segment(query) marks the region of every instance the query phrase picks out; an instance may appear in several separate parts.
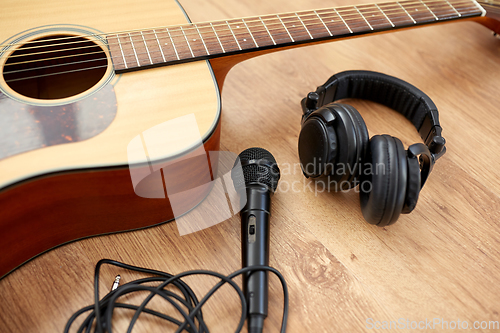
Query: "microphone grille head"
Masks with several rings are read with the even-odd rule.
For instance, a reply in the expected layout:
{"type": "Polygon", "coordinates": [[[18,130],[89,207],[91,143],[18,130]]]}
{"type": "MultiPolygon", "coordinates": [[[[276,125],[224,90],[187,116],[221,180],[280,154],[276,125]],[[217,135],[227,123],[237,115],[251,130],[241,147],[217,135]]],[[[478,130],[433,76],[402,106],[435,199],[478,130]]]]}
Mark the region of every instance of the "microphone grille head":
{"type": "Polygon", "coordinates": [[[238,155],[242,167],[245,184],[247,186],[250,184],[256,184],[265,185],[270,191],[275,192],[280,176],[280,172],[276,160],[270,152],[262,148],[256,148],[249,148],[245,150],[238,155]]]}

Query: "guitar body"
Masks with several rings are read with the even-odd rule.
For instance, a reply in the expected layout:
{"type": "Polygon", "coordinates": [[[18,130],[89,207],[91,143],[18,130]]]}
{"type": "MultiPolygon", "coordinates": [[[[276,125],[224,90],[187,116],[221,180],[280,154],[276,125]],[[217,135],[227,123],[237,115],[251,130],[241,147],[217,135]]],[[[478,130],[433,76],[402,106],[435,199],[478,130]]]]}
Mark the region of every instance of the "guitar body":
{"type": "MultiPolygon", "coordinates": [[[[129,144],[142,138],[144,132],[158,125],[183,116],[194,116],[200,133],[201,145],[179,141],[165,148],[160,160],[172,164],[167,178],[178,180],[177,189],[190,188],[212,175],[206,164],[206,151],[218,150],[220,133],[220,96],[216,81],[208,61],[200,61],[115,75],[103,33],[102,44],[96,43],[90,49],[98,49],[101,59],[97,59],[100,69],[88,72],[75,70],[67,75],[46,75],[26,83],[19,79],[23,68],[12,71],[10,83],[8,74],[0,76],[0,254],[0,277],[42,252],[73,240],[100,234],[140,228],[172,220],[174,216],[167,194],[162,197],[136,194],[138,188],[147,188],[160,178],[155,177],[140,184],[132,184],[129,163],[138,162],[137,169],[147,173],[155,169],[160,176],[153,157],[146,166],[130,157],[129,144]]],[[[179,4],[175,1],[153,0],[146,3],[126,0],[96,1],[92,0],[64,2],[51,1],[9,0],[2,4],[2,12],[10,13],[2,18],[0,32],[1,50],[0,65],[4,74],[20,46],[34,41],[49,40],[55,36],[80,36],[147,27],[184,24],[188,20],[179,4]]],[[[207,196],[207,190],[185,197],[181,211],[188,212],[207,196]]],[[[42,50],[39,61],[51,52],[47,48],[42,50]]],[[[55,62],[46,67],[69,66],[55,62]]]]}
{"type": "Polygon", "coordinates": [[[171,220],[195,207],[207,196],[217,163],[211,163],[207,152],[219,149],[221,107],[220,90],[227,72],[237,63],[254,56],[295,47],[389,31],[457,20],[474,20],[499,33],[500,11],[496,3],[470,1],[450,1],[414,2],[379,5],[339,9],[347,20],[334,8],[302,12],[197,24],[181,27],[189,20],[176,0],[149,0],[140,2],[129,0],[79,0],[62,3],[57,1],[7,0],[2,5],[2,13],[9,13],[0,22],[0,251],[0,278],[34,256],[64,243],[91,236],[146,227],[171,220]],[[175,193],[178,206],[170,203],[175,193]]]}

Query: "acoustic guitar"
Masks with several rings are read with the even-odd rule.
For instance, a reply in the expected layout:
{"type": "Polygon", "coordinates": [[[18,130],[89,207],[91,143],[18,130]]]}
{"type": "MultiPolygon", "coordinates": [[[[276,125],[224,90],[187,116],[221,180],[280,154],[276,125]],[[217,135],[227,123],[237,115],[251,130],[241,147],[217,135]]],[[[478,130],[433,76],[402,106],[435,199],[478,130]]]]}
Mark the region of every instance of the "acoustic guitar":
{"type": "MultiPolygon", "coordinates": [[[[237,63],[254,56],[300,46],[458,20],[471,20],[481,23],[496,32],[500,32],[498,3],[466,0],[414,0],[331,8],[192,24],[176,1],[147,1],[113,0],[100,2],[98,12],[85,1],[75,0],[62,7],[58,1],[9,0],[1,6],[3,14],[0,26],[0,278],[36,255],[59,245],[85,237],[146,227],[172,220],[174,215],[164,181],[168,177],[177,194],[195,187],[215,174],[215,168],[207,168],[208,151],[218,150],[221,127],[221,107],[220,92],[227,72],[237,63]],[[160,124],[188,116],[196,121],[201,145],[191,140],[177,140],[160,148],[161,153],[144,152],[145,160],[130,158],[130,142],[147,142],[149,131],[160,124]],[[131,177],[132,168],[148,176],[135,183],[131,177]],[[150,189],[157,189],[157,195],[138,195],[150,189]],[[137,19],[126,20],[133,12],[137,19]]],[[[183,197],[181,213],[191,210],[208,194],[207,190],[183,197]]],[[[171,127],[169,135],[183,137],[184,127],[171,127]]]]}

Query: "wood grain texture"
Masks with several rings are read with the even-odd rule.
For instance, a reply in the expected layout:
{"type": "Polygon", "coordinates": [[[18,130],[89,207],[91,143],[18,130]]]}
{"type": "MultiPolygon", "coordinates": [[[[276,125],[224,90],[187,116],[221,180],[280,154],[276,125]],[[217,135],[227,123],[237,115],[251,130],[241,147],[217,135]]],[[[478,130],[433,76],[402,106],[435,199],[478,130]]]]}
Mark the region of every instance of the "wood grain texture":
{"type": "MultiPolygon", "coordinates": [[[[439,318],[449,321],[500,321],[499,283],[500,265],[500,182],[498,176],[499,159],[496,149],[500,144],[499,84],[500,62],[500,42],[484,27],[473,22],[441,25],[313,46],[260,56],[239,64],[230,71],[224,85],[221,148],[238,153],[251,146],[261,146],[273,153],[281,168],[282,178],[272,204],[271,264],[283,273],[289,285],[290,297],[289,332],[367,332],[366,320],[397,320],[401,318],[418,321],[439,318]],[[376,70],[407,80],[428,94],[438,107],[448,151],[439,161],[422,192],[416,210],[388,228],[379,228],[363,222],[357,193],[318,193],[298,169],[297,140],[300,127],[300,99],[335,73],[351,69],[376,70]]],[[[60,332],[69,316],[79,308],[92,302],[92,276],[95,263],[103,257],[174,273],[196,268],[213,269],[227,274],[240,267],[240,220],[236,216],[216,226],[181,238],[174,222],[139,231],[88,239],[60,247],[29,262],[0,281],[0,332],[60,332]]],[[[287,1],[183,0],[183,5],[193,21],[205,21],[326,7],[324,1],[314,0],[287,1]]],[[[420,140],[418,134],[404,117],[382,106],[362,101],[349,101],[362,113],[371,135],[387,133],[400,138],[406,146],[420,140]]],[[[237,296],[224,289],[205,309],[204,313],[212,332],[233,332],[239,312],[237,296]]],[[[270,311],[265,332],[278,332],[282,299],[279,282],[271,277],[270,311]]],[[[107,291],[117,273],[127,282],[136,277],[118,270],[107,269],[103,273],[103,293],[107,291]]],[[[135,333],[162,331],[157,322],[143,318],[135,333]]],[[[215,281],[192,279],[196,291],[205,292],[215,281]]],[[[354,5],[370,1],[338,0],[326,6],[354,5]]],[[[127,320],[118,320],[115,326],[124,332],[127,320]]],[[[499,330],[476,330],[491,333],[499,330]]]]}
{"type": "Polygon", "coordinates": [[[150,174],[150,165],[130,169],[126,166],[107,169],[77,170],[73,172],[51,174],[24,182],[0,193],[0,202],[5,209],[0,220],[0,229],[3,233],[0,244],[0,253],[5,253],[0,258],[0,276],[3,276],[26,261],[50,249],[74,240],[96,235],[143,228],[169,221],[191,210],[202,202],[210,192],[211,187],[207,182],[213,176],[209,167],[209,151],[218,151],[220,136],[220,125],[204,145],[170,162],[162,163],[162,168],[150,174]],[[134,187],[131,182],[131,172],[138,172],[142,175],[147,175],[134,187]],[[164,177],[169,187],[167,196],[162,183],[157,181],[162,179],[162,170],[169,175],[164,177]],[[107,223],[100,223],[104,216],[107,223]]]}

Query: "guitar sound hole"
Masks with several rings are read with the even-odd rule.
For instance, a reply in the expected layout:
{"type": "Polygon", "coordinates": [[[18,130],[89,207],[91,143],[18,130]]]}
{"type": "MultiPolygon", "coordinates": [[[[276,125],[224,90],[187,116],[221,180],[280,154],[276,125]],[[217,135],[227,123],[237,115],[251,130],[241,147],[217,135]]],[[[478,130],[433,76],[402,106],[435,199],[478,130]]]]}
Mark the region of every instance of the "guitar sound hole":
{"type": "Polygon", "coordinates": [[[3,76],[8,86],[21,95],[32,98],[49,100],[70,97],[86,91],[99,82],[106,72],[108,62],[106,54],[99,45],[88,39],[81,37],[66,35],[52,35],[52,36],[36,39],[25,44],[12,53],[4,66],[3,76]]]}

